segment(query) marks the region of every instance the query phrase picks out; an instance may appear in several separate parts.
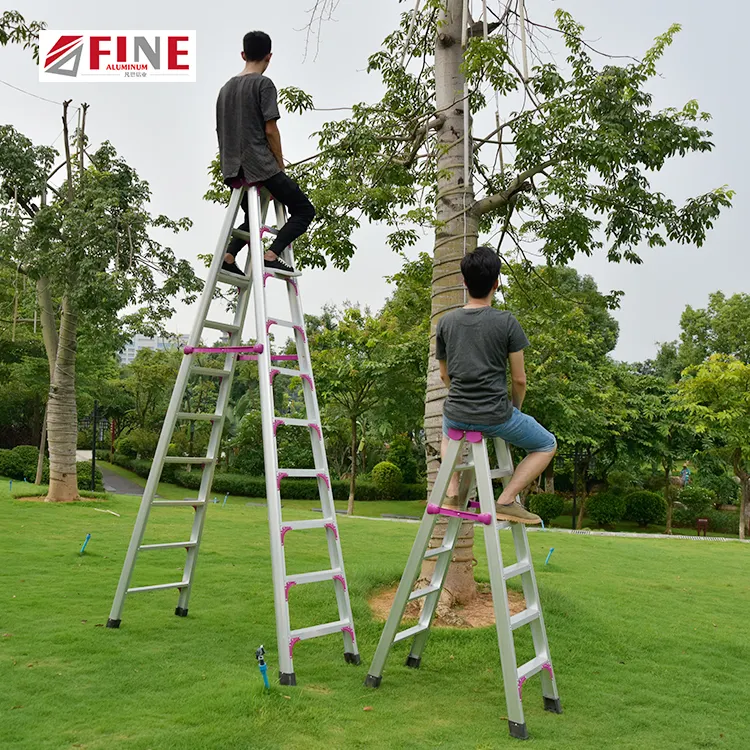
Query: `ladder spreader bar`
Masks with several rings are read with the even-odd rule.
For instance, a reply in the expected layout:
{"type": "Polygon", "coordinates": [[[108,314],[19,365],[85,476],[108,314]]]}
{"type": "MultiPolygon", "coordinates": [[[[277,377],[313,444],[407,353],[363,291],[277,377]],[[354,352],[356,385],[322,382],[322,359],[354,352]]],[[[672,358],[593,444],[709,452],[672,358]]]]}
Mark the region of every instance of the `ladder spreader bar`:
{"type": "Polygon", "coordinates": [[[138,550],[150,550],[167,549],[192,548],[196,546],[197,542],[191,541],[185,542],[163,543],[141,545],[138,550]]]}
{"type": "Polygon", "coordinates": [[[175,588],[180,589],[189,586],[188,582],[182,581],[181,582],[162,584],[131,588],[127,590],[127,594],[151,591],[173,589],[175,588]]]}
{"type": "Polygon", "coordinates": [[[427,513],[430,515],[442,515],[459,518],[472,521],[486,525],[490,525],[494,519],[492,515],[488,514],[477,514],[469,512],[458,511],[453,509],[440,507],[431,503],[427,507],[427,513]]]}

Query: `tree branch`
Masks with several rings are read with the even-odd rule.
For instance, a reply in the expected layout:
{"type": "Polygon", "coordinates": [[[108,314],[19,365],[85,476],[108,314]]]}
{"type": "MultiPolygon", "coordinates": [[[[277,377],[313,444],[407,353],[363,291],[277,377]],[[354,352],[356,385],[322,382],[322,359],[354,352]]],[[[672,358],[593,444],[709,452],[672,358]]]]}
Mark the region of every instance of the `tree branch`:
{"type": "Polygon", "coordinates": [[[469,211],[473,216],[478,217],[498,208],[507,205],[510,200],[520,192],[529,191],[532,187],[529,179],[547,168],[553,166],[557,163],[557,159],[550,159],[536,166],[518,174],[511,183],[507,189],[499,193],[484,198],[476,202],[470,207],[469,211]]]}

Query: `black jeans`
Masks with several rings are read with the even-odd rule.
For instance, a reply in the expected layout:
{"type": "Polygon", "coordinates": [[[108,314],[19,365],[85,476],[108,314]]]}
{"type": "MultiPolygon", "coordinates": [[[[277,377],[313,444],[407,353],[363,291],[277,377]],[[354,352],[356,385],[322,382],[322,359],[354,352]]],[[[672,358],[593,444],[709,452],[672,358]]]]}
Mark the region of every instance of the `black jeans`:
{"type": "MultiPolygon", "coordinates": [[[[268,189],[273,197],[283,203],[289,211],[289,218],[281,229],[268,250],[278,255],[288,246],[305,232],[315,216],[315,209],[307,196],[301,189],[298,184],[282,171],[260,184],[268,189]]],[[[235,257],[247,242],[239,238],[233,238],[225,251],[235,257]]],[[[239,229],[249,231],[248,200],[246,191],[242,199],[242,207],[244,211],[245,218],[239,229]]]]}

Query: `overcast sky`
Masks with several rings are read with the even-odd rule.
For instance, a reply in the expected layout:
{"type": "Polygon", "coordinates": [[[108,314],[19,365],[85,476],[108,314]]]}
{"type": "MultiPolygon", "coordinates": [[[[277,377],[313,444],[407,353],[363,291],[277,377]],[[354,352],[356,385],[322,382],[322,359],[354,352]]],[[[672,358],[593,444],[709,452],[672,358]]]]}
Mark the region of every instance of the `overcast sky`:
{"type": "MultiPolygon", "coordinates": [[[[198,253],[213,251],[223,209],[201,200],[207,186],[206,170],[216,150],[214,107],[217,89],[241,68],[241,39],[246,29],[263,28],[274,38],[274,59],[268,72],[279,88],[294,84],[313,95],[317,107],[338,107],[379,98],[378,80],[364,72],[368,55],[376,51],[408,4],[390,0],[342,0],[333,21],[324,25],[318,59],[304,58],[306,12],[314,0],[213,0],[170,0],[112,3],[90,0],[62,3],[49,0],[12,0],[4,6],[20,10],[28,19],[45,20],[50,29],[195,29],[197,33],[197,82],[193,84],[41,84],[29,53],[13,47],[0,50],[0,80],[49,99],[90,103],[87,132],[95,145],[107,138],[152,187],[152,212],[192,218],[194,227],[172,243],[178,256],[193,260],[198,253]]],[[[721,289],[728,294],[750,290],[750,260],[744,228],[748,211],[748,108],[744,53],[750,12],[746,4],[720,0],[709,3],[692,0],[569,0],[559,3],[548,0],[526,0],[530,18],[547,24],[560,4],[586,26],[586,38],[610,53],[640,55],[674,21],[684,27],[660,66],[661,78],[653,87],[657,106],[680,106],[694,97],[713,117],[715,152],[672,163],[653,183],[676,201],[726,184],[737,191],[734,208],[721,218],[702,249],[676,246],[642,252],[643,266],[611,265],[601,258],[577,260],[575,266],[594,277],[602,290],[621,289],[626,293],[617,315],[622,333],[614,356],[631,362],[653,356],[656,342],[676,338],[684,305],[705,306],[709,292],[721,289]]],[[[310,270],[303,279],[306,311],[314,314],[326,302],[356,301],[377,309],[390,291],[384,277],[398,270],[401,260],[383,245],[384,228],[366,227],[355,236],[359,250],[348,272],[310,270]]],[[[60,145],[61,109],[0,84],[0,123],[10,123],[38,143],[60,145]]],[[[301,116],[285,115],[280,123],[286,159],[295,161],[315,153],[310,134],[325,120],[325,112],[301,116]]],[[[188,332],[193,315],[182,306],[168,328],[188,332]]],[[[431,251],[431,238],[426,234],[418,249],[431,251]]]]}

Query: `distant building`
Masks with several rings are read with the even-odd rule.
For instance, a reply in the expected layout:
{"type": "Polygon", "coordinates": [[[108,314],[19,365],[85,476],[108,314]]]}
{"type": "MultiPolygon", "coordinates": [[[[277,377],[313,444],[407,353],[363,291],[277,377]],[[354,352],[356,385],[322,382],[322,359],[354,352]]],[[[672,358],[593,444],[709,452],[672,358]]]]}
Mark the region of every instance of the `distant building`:
{"type": "Polygon", "coordinates": [[[118,356],[121,364],[126,365],[131,364],[140,350],[145,349],[150,349],[154,351],[163,351],[172,350],[183,347],[187,344],[188,336],[180,334],[175,334],[164,337],[148,337],[141,335],[136,335],[132,341],[128,343],[118,356]]]}

